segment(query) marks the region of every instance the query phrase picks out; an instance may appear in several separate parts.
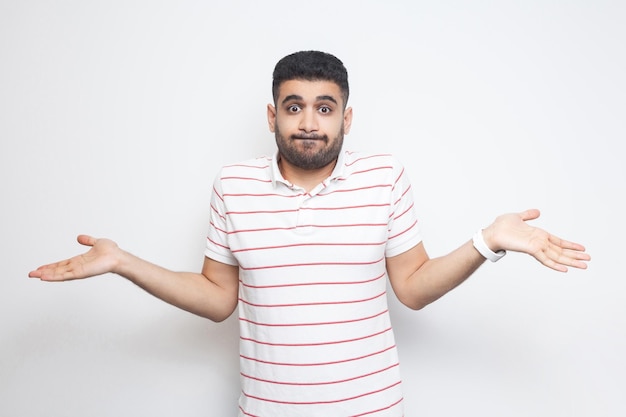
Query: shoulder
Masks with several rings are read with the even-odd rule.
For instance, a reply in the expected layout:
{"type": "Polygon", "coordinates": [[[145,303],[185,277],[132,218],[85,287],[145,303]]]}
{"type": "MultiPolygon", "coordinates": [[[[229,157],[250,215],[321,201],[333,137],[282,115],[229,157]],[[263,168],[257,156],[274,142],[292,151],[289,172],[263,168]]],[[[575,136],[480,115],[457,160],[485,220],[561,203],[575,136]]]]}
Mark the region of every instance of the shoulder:
{"type": "Polygon", "coordinates": [[[222,166],[219,172],[219,177],[234,175],[253,175],[271,170],[273,158],[274,157],[264,156],[253,158],[222,166]]]}
{"type": "Polygon", "coordinates": [[[343,157],[343,162],[346,175],[349,176],[359,172],[370,171],[377,171],[380,173],[386,172],[391,173],[400,173],[404,171],[404,168],[401,162],[393,155],[389,153],[379,152],[345,151],[343,157]]]}
{"type": "Polygon", "coordinates": [[[369,188],[386,189],[394,191],[398,189],[397,184],[404,184],[406,176],[405,171],[403,166],[396,157],[389,153],[379,152],[355,152],[345,150],[340,159],[341,167],[336,170],[338,174],[336,178],[343,186],[350,189],[365,188],[369,188]]]}
{"type": "Polygon", "coordinates": [[[215,176],[213,184],[215,190],[220,194],[227,188],[230,189],[234,186],[236,190],[243,187],[253,186],[262,183],[270,184],[272,181],[272,175],[273,157],[262,156],[222,166],[215,176]]]}

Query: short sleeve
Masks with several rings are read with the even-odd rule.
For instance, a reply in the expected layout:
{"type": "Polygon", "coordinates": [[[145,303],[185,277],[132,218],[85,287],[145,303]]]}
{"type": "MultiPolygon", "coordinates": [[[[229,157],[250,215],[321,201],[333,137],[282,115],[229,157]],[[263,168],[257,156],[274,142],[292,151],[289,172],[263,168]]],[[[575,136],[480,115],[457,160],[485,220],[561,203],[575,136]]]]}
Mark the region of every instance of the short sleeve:
{"type": "Polygon", "coordinates": [[[389,221],[389,230],[385,256],[390,257],[398,255],[410,249],[422,241],[419,225],[414,203],[413,190],[406,171],[400,162],[394,159],[394,182],[392,188],[391,199],[391,211],[389,221]]]}
{"type": "Polygon", "coordinates": [[[232,265],[238,265],[237,261],[231,252],[228,241],[228,232],[227,211],[225,206],[221,184],[221,171],[214,180],[210,204],[209,227],[206,242],[205,256],[225,264],[232,265]]]}

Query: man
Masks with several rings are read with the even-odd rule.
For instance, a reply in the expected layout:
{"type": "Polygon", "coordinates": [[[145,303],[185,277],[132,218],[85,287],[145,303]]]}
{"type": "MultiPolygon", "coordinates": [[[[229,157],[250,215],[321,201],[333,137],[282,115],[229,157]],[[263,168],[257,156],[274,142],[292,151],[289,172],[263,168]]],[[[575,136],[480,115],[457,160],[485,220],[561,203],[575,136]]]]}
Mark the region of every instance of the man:
{"type": "Polygon", "coordinates": [[[401,165],[390,155],[356,153],[343,149],[343,136],[351,131],[352,109],[347,106],[349,93],[347,72],[341,61],[332,55],[315,51],[304,51],[289,55],[278,62],[273,73],[273,104],[267,107],[269,129],[276,135],[277,154],[223,167],[214,182],[206,255],[201,273],[172,272],[122,251],[113,241],[81,235],[77,241],[92,248],[83,255],[41,267],[28,275],[47,281],[63,281],[113,272],[128,279],[164,301],[214,321],[225,320],[238,306],[240,333],[241,394],[239,404],[239,416],[403,416],[401,382],[397,352],[387,307],[386,279],[401,302],[413,309],[420,309],[459,285],[487,259],[495,262],[510,250],[529,254],[548,267],[565,272],[568,267],[585,268],[589,258],[583,246],[560,239],[525,222],[539,217],[537,209],[502,216],[450,254],[437,258],[429,258],[420,237],[410,183],[401,165]]]}

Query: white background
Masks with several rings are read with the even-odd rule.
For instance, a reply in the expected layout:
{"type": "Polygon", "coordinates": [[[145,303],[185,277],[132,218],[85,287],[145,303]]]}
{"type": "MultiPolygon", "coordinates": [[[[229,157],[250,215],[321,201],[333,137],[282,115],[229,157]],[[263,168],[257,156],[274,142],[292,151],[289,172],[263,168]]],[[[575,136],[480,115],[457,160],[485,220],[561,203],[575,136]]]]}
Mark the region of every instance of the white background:
{"type": "Polygon", "coordinates": [[[82,252],[74,238],[80,232],[109,237],[131,252],[174,270],[199,270],[202,263],[212,178],[221,165],[273,152],[274,144],[265,120],[273,66],[284,55],[302,49],[318,49],[337,54],[349,69],[355,118],[347,143],[351,149],[393,152],[405,164],[413,181],[426,246],[431,256],[443,255],[463,243],[500,213],[538,207],[544,215],[532,224],[586,245],[593,258],[588,271],[554,272],[525,256],[511,253],[497,264],[485,264],[468,282],[421,312],[409,311],[390,296],[404,376],[407,416],[626,416],[626,303],[624,278],[626,93],[626,8],[622,1],[319,1],[315,2],[245,1],[0,1],[0,6],[0,260],[0,415],[15,417],[56,416],[235,416],[238,393],[238,340],[236,316],[218,325],[162,303],[118,276],[108,275],[78,282],[52,284],[26,278],[29,269],[82,252]]]}

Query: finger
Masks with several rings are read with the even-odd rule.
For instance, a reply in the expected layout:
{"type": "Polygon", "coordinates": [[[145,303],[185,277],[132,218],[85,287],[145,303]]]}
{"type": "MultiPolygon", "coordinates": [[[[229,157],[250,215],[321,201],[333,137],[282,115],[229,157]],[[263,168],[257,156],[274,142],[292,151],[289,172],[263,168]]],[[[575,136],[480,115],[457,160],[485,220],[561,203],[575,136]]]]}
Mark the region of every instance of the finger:
{"type": "Polygon", "coordinates": [[[31,278],[40,278],[42,273],[39,269],[37,270],[31,271],[28,273],[28,277],[31,278]]]}
{"type": "Polygon", "coordinates": [[[75,279],[77,278],[74,267],[71,263],[67,262],[65,263],[61,263],[55,268],[47,269],[42,271],[41,278],[39,278],[43,281],[62,281],[75,279]]]}
{"type": "Polygon", "coordinates": [[[57,268],[57,266],[60,264],[58,263],[59,262],[40,266],[35,270],[29,272],[28,276],[32,278],[41,278],[42,275],[45,271],[57,268]]]}
{"type": "Polygon", "coordinates": [[[560,272],[567,272],[568,270],[566,266],[558,262],[557,262],[546,253],[542,251],[535,255],[535,258],[541,263],[547,267],[560,272]]]}
{"type": "Polygon", "coordinates": [[[564,250],[561,256],[558,261],[564,264],[569,266],[574,267],[581,269],[587,269],[587,263],[590,259],[590,256],[588,254],[570,250],[564,250]]]}
{"type": "Polygon", "coordinates": [[[71,259],[66,260],[41,266],[34,271],[29,272],[29,277],[34,278],[38,278],[44,281],[54,281],[66,279],[71,279],[75,278],[74,269],[72,265],[71,259]]]}
{"type": "Polygon", "coordinates": [[[37,269],[37,270],[29,272],[28,276],[31,278],[37,278],[43,281],[50,280],[51,276],[51,269],[42,267],[41,267],[37,269]]]}
{"type": "Polygon", "coordinates": [[[590,259],[589,255],[577,250],[565,249],[557,245],[550,244],[545,252],[546,256],[556,264],[566,267],[574,267],[580,269],[586,269],[587,267],[586,261],[590,259]]]}
{"type": "Polygon", "coordinates": [[[567,265],[568,267],[570,263],[563,254],[561,249],[559,247],[552,245],[548,245],[542,253],[545,258],[543,264],[555,270],[562,272],[567,272],[568,270],[567,265]]]}
{"type": "Polygon", "coordinates": [[[553,235],[550,235],[549,239],[550,243],[551,243],[564,249],[568,249],[583,252],[586,250],[584,246],[575,242],[573,242],[565,240],[553,235]]]}
{"type": "Polygon", "coordinates": [[[570,262],[567,261],[565,256],[563,256],[563,249],[552,242],[548,238],[531,253],[540,263],[550,268],[560,272],[567,272],[567,266],[570,262]]]}
{"type": "MultiPolygon", "coordinates": [[[[60,267],[69,265],[71,260],[67,259],[59,262],[43,265],[39,267],[35,270],[28,273],[28,277],[33,278],[38,278],[42,280],[58,280],[54,278],[58,275],[56,273],[50,271],[56,271],[60,267]]],[[[88,235],[82,234],[77,236],[77,240],[81,245],[93,247],[98,239],[88,235]]],[[[75,276],[71,272],[70,277],[63,279],[71,279],[75,276]]]]}

